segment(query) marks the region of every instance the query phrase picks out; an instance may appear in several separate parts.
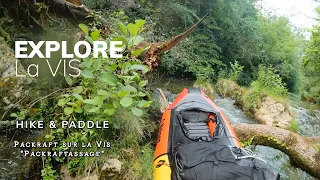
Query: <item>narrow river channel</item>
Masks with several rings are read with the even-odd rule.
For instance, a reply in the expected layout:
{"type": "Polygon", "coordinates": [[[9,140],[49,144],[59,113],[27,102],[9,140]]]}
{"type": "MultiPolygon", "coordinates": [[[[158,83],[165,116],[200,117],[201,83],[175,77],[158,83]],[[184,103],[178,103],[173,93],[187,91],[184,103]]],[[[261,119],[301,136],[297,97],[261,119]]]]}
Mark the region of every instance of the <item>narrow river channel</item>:
{"type": "MultiPolygon", "coordinates": [[[[256,155],[262,158],[272,165],[274,168],[280,171],[282,180],[315,180],[315,178],[310,175],[302,170],[291,165],[289,157],[281,151],[269,147],[263,146],[251,146],[250,148],[254,151],[255,155],[256,155]]],[[[315,111],[308,110],[299,106],[295,105],[291,108],[296,114],[296,118],[299,125],[299,134],[306,136],[320,136],[320,111],[315,110],[315,111]]],[[[217,95],[214,101],[224,113],[227,117],[231,124],[244,123],[252,124],[259,123],[254,119],[253,119],[244,113],[241,108],[234,105],[234,100],[217,95]]],[[[165,90],[165,94],[171,102],[178,93],[185,87],[193,87],[193,80],[184,80],[172,78],[165,78],[153,86],[165,90]]]]}

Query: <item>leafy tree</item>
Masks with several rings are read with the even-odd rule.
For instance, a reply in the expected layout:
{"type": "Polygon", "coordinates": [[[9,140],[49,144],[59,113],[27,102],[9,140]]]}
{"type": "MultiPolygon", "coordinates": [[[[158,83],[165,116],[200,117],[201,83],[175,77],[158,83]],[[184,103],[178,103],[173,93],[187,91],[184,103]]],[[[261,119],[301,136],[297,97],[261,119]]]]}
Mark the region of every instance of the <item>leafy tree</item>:
{"type": "MultiPolygon", "coordinates": [[[[314,26],[312,30],[311,31],[311,36],[310,41],[309,41],[305,50],[304,63],[304,68],[306,79],[305,87],[305,91],[303,94],[303,98],[306,100],[311,101],[309,102],[320,104],[320,83],[319,85],[320,77],[320,46],[320,26],[319,24],[315,26],[314,26]]],[[[317,8],[317,12],[320,19],[320,8],[317,8]]]]}

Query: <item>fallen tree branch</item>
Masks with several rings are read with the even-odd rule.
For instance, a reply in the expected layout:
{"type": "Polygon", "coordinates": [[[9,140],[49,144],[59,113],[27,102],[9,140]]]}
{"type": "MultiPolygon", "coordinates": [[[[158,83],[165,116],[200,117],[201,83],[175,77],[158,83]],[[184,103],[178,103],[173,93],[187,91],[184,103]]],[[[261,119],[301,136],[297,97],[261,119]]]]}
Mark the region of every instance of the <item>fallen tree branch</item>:
{"type": "Polygon", "coordinates": [[[188,30],[181,34],[174,37],[170,40],[165,42],[155,43],[153,43],[151,44],[149,49],[144,53],[145,55],[144,63],[149,66],[150,70],[153,71],[161,64],[161,61],[160,56],[171,49],[176,46],[192,32],[196,29],[196,28],[205,18],[208,14],[208,12],[206,15],[190,28],[188,30]]]}
{"type": "Polygon", "coordinates": [[[240,141],[245,141],[252,140],[252,144],[268,146],[279,150],[283,152],[288,155],[291,161],[295,166],[300,168],[315,177],[320,178],[320,154],[319,145],[315,144],[315,142],[320,142],[320,137],[314,137],[310,138],[301,136],[297,134],[287,130],[271,126],[254,124],[234,124],[233,127],[240,141]]]}

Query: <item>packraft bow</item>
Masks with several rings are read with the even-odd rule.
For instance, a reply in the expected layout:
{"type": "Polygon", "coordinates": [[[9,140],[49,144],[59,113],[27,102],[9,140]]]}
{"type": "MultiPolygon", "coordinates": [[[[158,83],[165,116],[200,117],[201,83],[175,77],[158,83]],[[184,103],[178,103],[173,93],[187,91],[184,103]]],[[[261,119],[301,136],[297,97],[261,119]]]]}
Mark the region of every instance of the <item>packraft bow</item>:
{"type": "Polygon", "coordinates": [[[153,164],[154,180],[279,180],[281,175],[263,160],[253,156],[251,152],[242,147],[227,118],[213,102],[208,97],[203,91],[197,88],[185,89],[178,95],[174,101],[163,114],[159,130],[158,135],[153,164]]]}

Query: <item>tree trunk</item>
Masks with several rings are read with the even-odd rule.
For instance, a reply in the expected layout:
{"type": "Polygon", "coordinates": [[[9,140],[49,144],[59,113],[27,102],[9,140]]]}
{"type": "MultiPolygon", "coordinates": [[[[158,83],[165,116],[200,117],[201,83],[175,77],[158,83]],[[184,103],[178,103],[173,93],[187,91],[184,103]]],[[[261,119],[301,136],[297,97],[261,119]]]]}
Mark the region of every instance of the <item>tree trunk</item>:
{"type": "Polygon", "coordinates": [[[320,178],[320,156],[319,145],[315,144],[316,142],[320,142],[320,137],[304,137],[290,131],[278,128],[271,126],[254,124],[234,124],[233,127],[240,141],[251,141],[252,139],[252,144],[268,146],[279,150],[283,152],[289,156],[291,161],[295,166],[300,168],[315,177],[320,178]]]}

